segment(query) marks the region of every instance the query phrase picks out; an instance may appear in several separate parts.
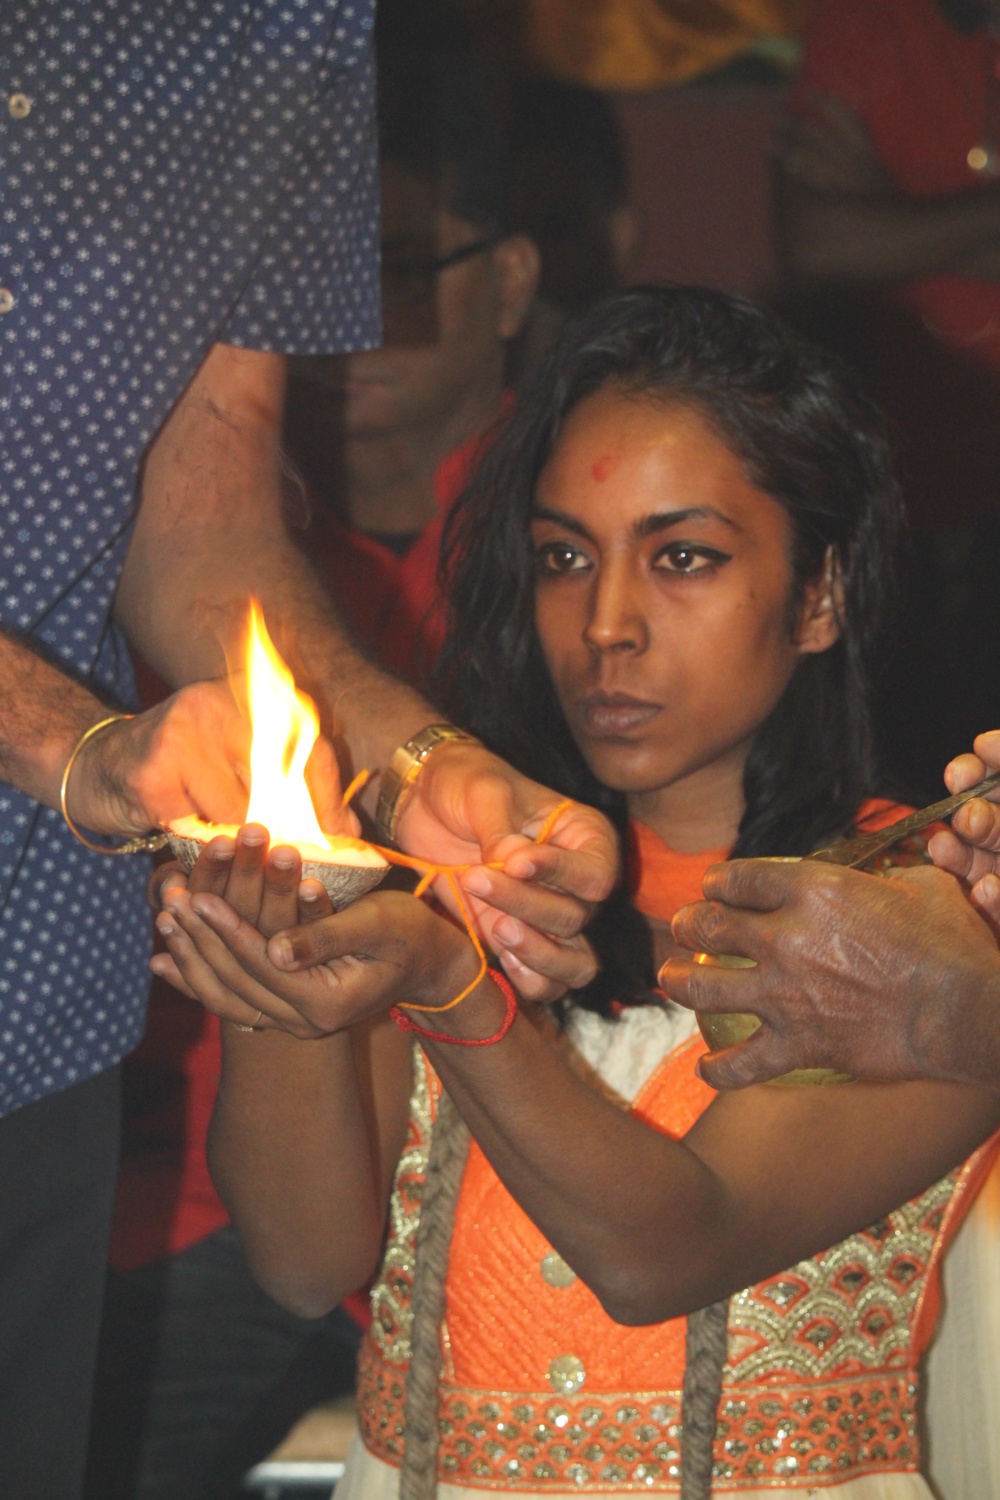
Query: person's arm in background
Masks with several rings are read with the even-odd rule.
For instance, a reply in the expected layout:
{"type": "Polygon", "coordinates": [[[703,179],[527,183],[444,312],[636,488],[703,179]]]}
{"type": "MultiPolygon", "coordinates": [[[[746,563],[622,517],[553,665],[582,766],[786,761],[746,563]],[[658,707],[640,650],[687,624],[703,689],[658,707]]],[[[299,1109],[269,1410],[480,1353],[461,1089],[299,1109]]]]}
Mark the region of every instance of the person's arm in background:
{"type": "Polygon", "coordinates": [[[899,282],[946,273],[992,280],[1000,279],[1000,185],[976,186],[952,193],[923,197],[911,196],[898,185],[877,154],[862,120],[836,97],[814,94],[809,114],[792,114],[782,132],[775,160],[775,218],[777,246],[786,272],[794,281],[854,283],[899,282]]]}
{"type": "MultiPolygon", "coordinates": [[[[350,771],[385,767],[395,747],[440,716],[416,692],[372,666],[352,645],[337,619],[334,604],[287,533],[283,516],[280,439],[286,367],[283,357],[216,344],[159,435],[146,461],[140,512],[117,596],[116,615],[130,641],[161,676],[173,686],[225,673],[227,659],[238,666],[250,594],[257,595],[277,643],[301,685],[316,699],[325,732],[346,748],[350,771]]],[[[402,846],[438,862],[465,863],[510,859],[505,873],[479,872],[491,906],[476,908],[493,947],[510,955],[512,978],[526,994],[542,999],[592,976],[593,960],[580,932],[593,902],[604,898],[613,883],[617,856],[611,829],[598,813],[580,807],[560,821],[550,845],[541,851],[527,842],[560,799],[475,744],[452,743],[438,748],[429,759],[399,825],[402,846]],[[510,914],[497,932],[501,912],[510,914]]],[[[88,759],[92,774],[99,778],[115,746],[101,735],[88,759]]],[[[336,800],[331,789],[324,811],[336,800]]]]}
{"type": "MultiPolygon", "coordinates": [[[[923,1077],[975,1082],[1000,1089],[1000,956],[993,924],[1000,918],[1000,811],[995,793],[988,802],[977,798],[956,813],[951,830],[934,834],[928,847],[939,869],[915,868],[876,877],[826,864],[738,861],[713,867],[705,879],[705,901],[683,908],[674,919],[674,937],[686,949],[751,956],[757,968],[728,970],[674,957],[661,970],[660,981],[669,997],[695,1009],[717,1012],[750,1012],[761,1017],[762,1025],[747,1041],[702,1059],[702,1076],[716,1088],[737,1088],[768,1080],[797,1067],[825,1066],[863,1078],[890,1079],[923,1077]]],[[[950,791],[964,790],[1000,766],[1000,731],[977,737],[974,754],[958,757],[945,772],[950,791]]]]}

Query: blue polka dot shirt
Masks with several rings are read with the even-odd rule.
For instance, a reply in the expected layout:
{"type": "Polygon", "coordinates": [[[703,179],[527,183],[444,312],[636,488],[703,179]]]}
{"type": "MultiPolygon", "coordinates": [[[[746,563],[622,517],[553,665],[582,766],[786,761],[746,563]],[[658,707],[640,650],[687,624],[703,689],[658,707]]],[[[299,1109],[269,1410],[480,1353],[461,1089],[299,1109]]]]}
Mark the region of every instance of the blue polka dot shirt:
{"type": "MultiPolygon", "coordinates": [[[[127,650],[110,619],[111,600],[129,544],[141,454],[214,341],[268,351],[314,354],[370,347],[379,340],[377,174],[373,109],[372,0],[7,0],[0,13],[0,626],[27,639],[111,700],[128,708],[134,692],[127,650]]],[[[115,1062],[140,1039],[147,987],[150,920],[144,901],[145,861],[92,855],[69,835],[58,814],[0,782],[0,1114],[84,1079],[115,1062]]]]}

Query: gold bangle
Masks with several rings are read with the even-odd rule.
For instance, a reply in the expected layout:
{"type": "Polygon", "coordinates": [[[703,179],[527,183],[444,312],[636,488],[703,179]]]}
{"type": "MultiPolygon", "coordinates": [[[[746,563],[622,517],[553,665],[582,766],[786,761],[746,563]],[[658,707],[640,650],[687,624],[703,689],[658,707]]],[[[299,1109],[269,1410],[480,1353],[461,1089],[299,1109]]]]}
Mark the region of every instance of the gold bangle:
{"type": "Polygon", "coordinates": [[[67,796],[70,774],[80,753],[89,740],[111,724],[133,718],[131,714],[113,714],[89,727],[79,738],[72,749],[63,773],[60,788],[60,810],[67,826],[76,839],[89,849],[97,853],[112,855],[155,852],[166,845],[167,837],[164,833],[135,836],[119,846],[102,845],[89,840],[75,824],[68,810],[67,796]]]}
{"type": "Polygon", "coordinates": [[[428,725],[406,743],[395,750],[387,767],[383,770],[375,820],[384,842],[390,846],[396,846],[399,821],[414,792],[417,780],[432,752],[443,743],[452,742],[481,743],[476,737],[448,723],[428,725]]]}

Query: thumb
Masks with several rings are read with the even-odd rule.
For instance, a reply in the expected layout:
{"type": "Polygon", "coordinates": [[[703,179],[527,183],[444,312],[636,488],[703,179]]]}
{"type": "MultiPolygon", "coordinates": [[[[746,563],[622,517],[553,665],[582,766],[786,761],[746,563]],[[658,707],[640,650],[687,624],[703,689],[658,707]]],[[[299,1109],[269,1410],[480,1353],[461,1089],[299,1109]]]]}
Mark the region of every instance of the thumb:
{"type": "Polygon", "coordinates": [[[727,1048],[702,1055],[697,1064],[698,1075],[711,1087],[719,1091],[732,1091],[769,1081],[789,1071],[793,1065],[786,1056],[779,1034],[763,1023],[748,1039],[727,1048]]]}

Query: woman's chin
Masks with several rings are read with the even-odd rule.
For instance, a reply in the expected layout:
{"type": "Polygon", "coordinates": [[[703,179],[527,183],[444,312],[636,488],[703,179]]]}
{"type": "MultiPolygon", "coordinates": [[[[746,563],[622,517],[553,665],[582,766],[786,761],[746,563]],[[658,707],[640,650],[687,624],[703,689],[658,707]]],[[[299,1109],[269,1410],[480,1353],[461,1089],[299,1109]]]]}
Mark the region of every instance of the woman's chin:
{"type": "Polygon", "coordinates": [[[584,757],[593,775],[603,786],[625,795],[649,793],[659,789],[670,779],[662,767],[652,764],[648,751],[641,747],[610,746],[606,741],[596,745],[592,744],[584,752],[584,757]]]}

